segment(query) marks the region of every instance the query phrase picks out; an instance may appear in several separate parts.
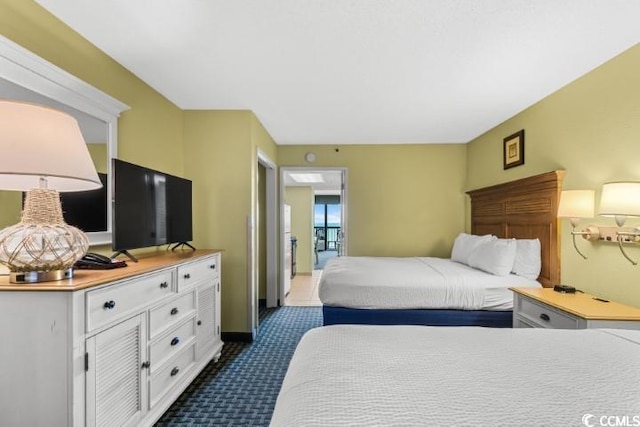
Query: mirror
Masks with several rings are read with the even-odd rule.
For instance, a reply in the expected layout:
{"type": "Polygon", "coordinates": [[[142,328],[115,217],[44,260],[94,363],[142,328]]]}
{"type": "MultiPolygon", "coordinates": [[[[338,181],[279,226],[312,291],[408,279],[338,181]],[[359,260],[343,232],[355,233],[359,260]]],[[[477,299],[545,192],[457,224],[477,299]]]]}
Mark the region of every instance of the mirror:
{"type": "MultiPolygon", "coordinates": [[[[49,106],[66,112],[74,116],[77,120],[98,172],[111,176],[111,159],[117,157],[117,119],[121,112],[127,110],[128,106],[91,86],[2,36],[0,36],[0,98],[27,101],[49,106]]],[[[0,191],[0,229],[19,221],[21,206],[21,194],[16,192],[0,191]]],[[[107,219],[105,229],[86,233],[91,245],[111,244],[112,212],[112,203],[106,202],[107,219]]],[[[107,178],[107,201],[112,200],[111,180],[107,178]]]]}

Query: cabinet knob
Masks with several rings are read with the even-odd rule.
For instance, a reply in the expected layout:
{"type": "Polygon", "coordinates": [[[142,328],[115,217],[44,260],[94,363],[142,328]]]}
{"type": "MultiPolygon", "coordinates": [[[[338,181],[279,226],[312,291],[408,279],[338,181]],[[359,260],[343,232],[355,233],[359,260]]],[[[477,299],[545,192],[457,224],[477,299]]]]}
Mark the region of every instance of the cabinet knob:
{"type": "Polygon", "coordinates": [[[210,269],[215,269],[216,268],[215,264],[211,264],[210,267],[210,269]]]}
{"type": "Polygon", "coordinates": [[[184,279],[190,279],[190,275],[191,274],[187,273],[183,275],[184,279]]]}
{"type": "Polygon", "coordinates": [[[176,315],[180,312],[179,311],[177,307],[175,307],[171,309],[170,314],[172,315],[176,315]]]}
{"type": "Polygon", "coordinates": [[[180,370],[179,369],[178,367],[174,367],[171,371],[170,374],[172,377],[178,374],[180,370]]]}
{"type": "Polygon", "coordinates": [[[198,326],[201,326],[202,325],[202,321],[200,320],[198,320],[197,323],[198,326]]]}
{"type": "Polygon", "coordinates": [[[179,337],[175,337],[171,340],[170,344],[171,346],[175,346],[179,344],[180,340],[179,337]]]}
{"type": "Polygon", "coordinates": [[[168,288],[168,282],[165,281],[165,282],[160,283],[160,288],[164,289],[168,288]]]}
{"type": "Polygon", "coordinates": [[[111,309],[115,308],[116,302],[112,300],[105,302],[103,306],[105,310],[106,309],[111,309]]]}
{"type": "Polygon", "coordinates": [[[150,366],[150,362],[148,361],[146,361],[142,363],[141,368],[144,369],[148,369],[150,366]]]}
{"type": "Polygon", "coordinates": [[[546,314],[545,313],[541,313],[539,317],[541,319],[544,321],[550,321],[550,317],[546,314]]]}

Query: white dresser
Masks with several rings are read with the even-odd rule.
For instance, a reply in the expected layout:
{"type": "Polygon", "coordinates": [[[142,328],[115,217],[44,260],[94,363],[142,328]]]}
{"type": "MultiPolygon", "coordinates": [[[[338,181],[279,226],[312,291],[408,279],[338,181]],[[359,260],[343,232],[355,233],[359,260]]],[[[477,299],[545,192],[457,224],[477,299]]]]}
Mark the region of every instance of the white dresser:
{"type": "Polygon", "coordinates": [[[601,300],[592,295],[585,293],[566,294],[557,292],[550,288],[511,288],[514,294],[513,327],[518,328],[586,329],[597,328],[632,329],[640,329],[640,309],[618,303],[601,300]]]}
{"type": "Polygon", "coordinates": [[[5,276],[0,283],[0,422],[3,427],[22,426],[121,426],[152,425],[210,361],[219,357],[223,345],[220,336],[220,250],[172,252],[145,257],[125,268],[100,271],[79,270],[72,280],[28,285],[10,285],[5,276]]]}

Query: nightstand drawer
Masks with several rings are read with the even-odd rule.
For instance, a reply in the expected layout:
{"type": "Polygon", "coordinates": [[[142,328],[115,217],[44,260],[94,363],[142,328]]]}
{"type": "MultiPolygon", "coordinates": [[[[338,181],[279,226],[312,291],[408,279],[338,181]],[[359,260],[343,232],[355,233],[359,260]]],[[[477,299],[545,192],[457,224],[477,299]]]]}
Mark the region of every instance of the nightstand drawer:
{"type": "Polygon", "coordinates": [[[578,329],[579,323],[578,319],[551,307],[539,304],[525,298],[519,298],[519,309],[518,311],[520,316],[524,318],[527,323],[533,322],[537,326],[545,328],[564,329],[578,329]]]}

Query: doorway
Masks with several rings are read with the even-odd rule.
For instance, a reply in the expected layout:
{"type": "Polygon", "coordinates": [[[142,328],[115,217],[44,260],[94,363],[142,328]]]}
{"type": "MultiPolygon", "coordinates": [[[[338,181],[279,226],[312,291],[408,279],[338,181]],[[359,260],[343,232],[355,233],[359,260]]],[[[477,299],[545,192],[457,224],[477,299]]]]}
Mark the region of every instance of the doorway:
{"type": "Polygon", "coordinates": [[[347,227],[347,169],[335,167],[283,167],[281,171],[280,199],[281,223],[281,278],[279,286],[279,305],[296,305],[300,306],[321,305],[317,295],[317,287],[323,268],[329,259],[341,255],[346,255],[347,227]],[[290,226],[285,227],[285,211],[290,216],[290,226]],[[296,247],[295,254],[289,253],[292,247],[296,247]]]}

